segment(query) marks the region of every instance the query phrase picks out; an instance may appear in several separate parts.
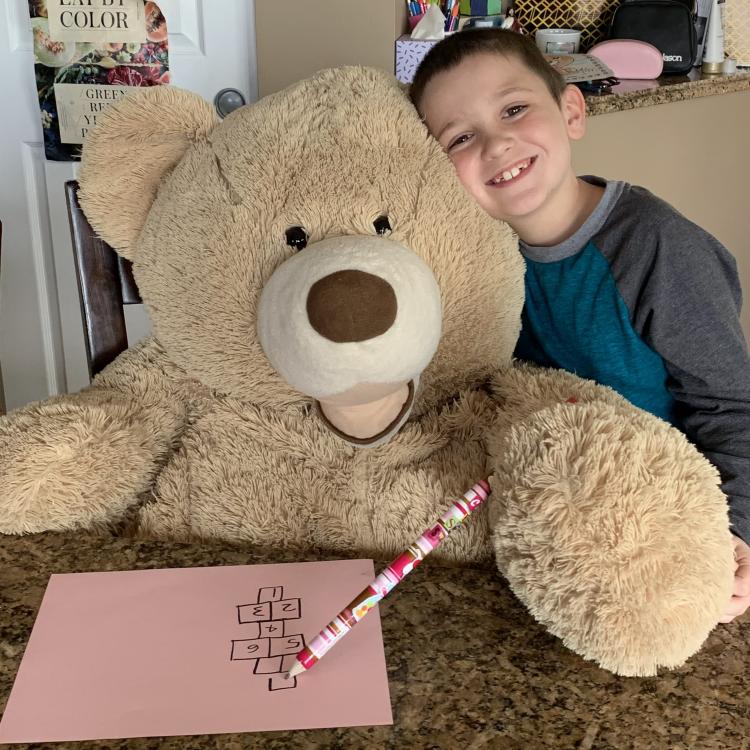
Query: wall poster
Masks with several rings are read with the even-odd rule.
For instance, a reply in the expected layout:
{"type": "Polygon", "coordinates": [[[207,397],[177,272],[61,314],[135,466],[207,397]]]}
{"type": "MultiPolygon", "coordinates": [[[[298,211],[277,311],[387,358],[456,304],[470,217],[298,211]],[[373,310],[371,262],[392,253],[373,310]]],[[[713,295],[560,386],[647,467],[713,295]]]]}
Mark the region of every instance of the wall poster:
{"type": "Polygon", "coordinates": [[[138,87],[168,84],[170,80],[166,19],[156,3],[144,0],[29,0],[34,52],[36,83],[44,136],[45,154],[48,159],[62,161],[79,159],[82,144],[88,131],[95,125],[97,116],[112,102],[138,87]]]}

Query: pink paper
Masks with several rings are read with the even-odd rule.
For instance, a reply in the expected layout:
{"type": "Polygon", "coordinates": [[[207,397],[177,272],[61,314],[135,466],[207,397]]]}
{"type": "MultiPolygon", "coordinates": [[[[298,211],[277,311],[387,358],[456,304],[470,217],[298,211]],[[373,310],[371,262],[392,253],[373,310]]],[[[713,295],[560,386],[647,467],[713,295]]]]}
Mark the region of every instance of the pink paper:
{"type": "Polygon", "coordinates": [[[342,561],[52,575],[0,725],[1,742],[35,742],[222,733],[385,724],[392,724],[392,718],[379,615],[375,609],[310,671],[298,677],[293,688],[278,673],[288,668],[296,652],[317,632],[375,577],[371,560],[342,561]]]}

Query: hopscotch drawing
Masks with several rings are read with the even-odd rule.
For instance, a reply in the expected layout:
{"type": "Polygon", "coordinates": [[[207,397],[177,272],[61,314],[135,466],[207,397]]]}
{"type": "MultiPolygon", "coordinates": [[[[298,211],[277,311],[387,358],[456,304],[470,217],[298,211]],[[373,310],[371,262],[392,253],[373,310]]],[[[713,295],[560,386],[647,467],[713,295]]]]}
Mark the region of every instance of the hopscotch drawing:
{"type": "Polygon", "coordinates": [[[233,639],[230,660],[250,661],[254,675],[268,675],[268,691],[295,688],[297,683],[296,677],[285,681],[284,675],[291,666],[297,653],[305,646],[304,635],[294,631],[298,628],[301,615],[301,600],[297,598],[284,599],[283,586],[260,588],[255,602],[237,605],[238,621],[247,637],[242,639],[233,639]]]}

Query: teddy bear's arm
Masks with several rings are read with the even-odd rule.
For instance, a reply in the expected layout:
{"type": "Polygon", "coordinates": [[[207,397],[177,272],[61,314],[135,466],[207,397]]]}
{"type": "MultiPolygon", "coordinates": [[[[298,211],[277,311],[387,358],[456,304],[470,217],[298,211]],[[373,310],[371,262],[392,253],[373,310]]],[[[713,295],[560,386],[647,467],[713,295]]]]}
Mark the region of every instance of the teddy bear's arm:
{"type": "Polygon", "coordinates": [[[500,414],[488,430],[487,444],[493,494],[490,499],[490,524],[498,567],[531,613],[570,648],[610,670],[625,675],[653,675],[659,667],[676,667],[697,651],[724,611],[732,590],[733,566],[726,501],[719,487],[718,473],[678,429],[630,404],[612,390],[561,371],[519,365],[497,375],[491,386],[500,414]]]}
{"type": "Polygon", "coordinates": [[[30,533],[49,530],[107,527],[150,490],[159,468],[185,423],[187,402],[186,382],[152,339],[123,353],[88,386],[78,393],[31,404],[0,419],[0,533],[30,533]]]}

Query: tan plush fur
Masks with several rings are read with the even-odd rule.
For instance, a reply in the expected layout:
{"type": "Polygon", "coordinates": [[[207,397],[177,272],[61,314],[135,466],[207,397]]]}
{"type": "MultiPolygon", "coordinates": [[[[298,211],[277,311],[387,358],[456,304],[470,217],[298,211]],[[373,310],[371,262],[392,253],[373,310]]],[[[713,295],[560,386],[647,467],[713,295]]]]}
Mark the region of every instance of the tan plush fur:
{"type": "MultiPolygon", "coordinates": [[[[727,521],[717,471],[671,426],[635,409],[613,392],[553,371],[535,371],[528,394],[530,404],[554,392],[565,397],[517,422],[505,439],[492,481],[497,500],[490,507],[497,561],[517,595],[526,603],[532,613],[570,648],[620,674],[653,674],[658,666],[676,667],[698,648],[729,599],[730,591],[725,581],[732,565],[726,550],[727,521]]],[[[499,387],[510,392],[507,376],[499,387]]],[[[527,368],[517,368],[515,378],[527,368]]]]}
{"type": "Polygon", "coordinates": [[[622,674],[644,674],[679,664],[699,648],[730,596],[732,565],[726,506],[715,471],[676,430],[637,410],[611,391],[563,373],[512,366],[523,292],[523,266],[509,229],[487,218],[463,192],[446,157],[425,130],[395,80],[374,70],[351,68],[328,71],[235,113],[219,124],[199,97],[172,89],[146,91],[113,105],[86,145],[81,173],[82,205],[99,234],[134,261],[135,276],[154,323],[154,337],[122,355],[83,392],[19,409],[0,422],[0,532],[25,533],[47,529],[88,528],[187,540],[215,538],[234,542],[389,557],[409,543],[454,499],[481,477],[493,474],[492,501],[435,554],[455,562],[485,563],[493,558],[532,614],[580,654],[622,674]],[[421,377],[412,415],[394,439],[374,449],[355,448],[326,429],[309,398],[294,390],[272,368],[257,340],[256,313],[260,293],[274,270],[294,252],[284,242],[288,226],[305,226],[311,247],[324,237],[373,235],[373,219],[388,215],[393,239],[423,258],[439,283],[444,327],[437,352],[421,377]]]}

